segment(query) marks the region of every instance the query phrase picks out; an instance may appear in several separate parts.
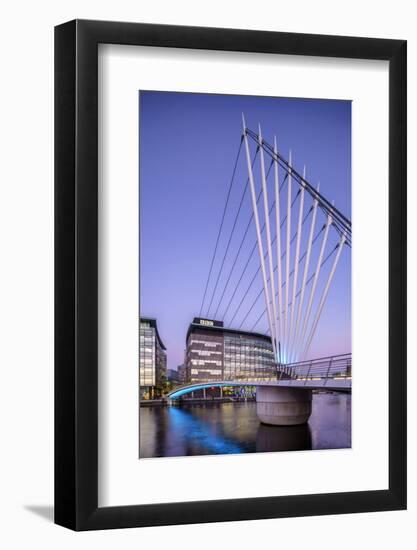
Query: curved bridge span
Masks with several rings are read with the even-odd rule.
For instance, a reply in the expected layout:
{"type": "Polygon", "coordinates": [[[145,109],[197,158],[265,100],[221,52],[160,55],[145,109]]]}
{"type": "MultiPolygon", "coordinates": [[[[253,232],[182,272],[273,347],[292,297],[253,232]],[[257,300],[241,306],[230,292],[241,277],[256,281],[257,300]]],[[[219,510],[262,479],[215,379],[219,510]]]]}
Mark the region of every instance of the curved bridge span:
{"type": "Polygon", "coordinates": [[[267,381],[256,381],[224,380],[190,384],[174,390],[167,394],[166,398],[170,404],[183,396],[196,391],[216,387],[240,387],[245,386],[256,387],[257,414],[262,423],[277,425],[289,425],[302,424],[308,421],[311,412],[312,390],[351,391],[351,354],[342,355],[318,359],[286,366],[284,370],[280,371],[277,380],[267,381]]]}
{"type": "Polygon", "coordinates": [[[342,379],[319,380],[287,380],[265,381],[245,381],[227,380],[212,382],[192,384],[179,388],[170,392],[166,397],[170,401],[177,400],[183,396],[198,390],[207,389],[218,387],[269,387],[296,388],[309,390],[316,389],[327,389],[337,391],[346,391],[351,389],[351,379],[341,378],[342,379]]]}

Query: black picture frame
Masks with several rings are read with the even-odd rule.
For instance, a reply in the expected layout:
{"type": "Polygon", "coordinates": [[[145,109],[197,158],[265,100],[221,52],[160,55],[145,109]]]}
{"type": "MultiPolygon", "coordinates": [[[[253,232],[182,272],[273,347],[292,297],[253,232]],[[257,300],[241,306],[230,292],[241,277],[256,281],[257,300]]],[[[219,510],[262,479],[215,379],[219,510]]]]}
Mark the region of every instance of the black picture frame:
{"type": "Polygon", "coordinates": [[[74,20],[55,27],[55,523],[76,530],[86,530],[303,516],[406,509],[406,111],[406,41],[288,33],[79,20],[74,20]],[[384,60],[389,62],[389,423],[389,488],[385,490],[269,497],[111,507],[98,507],[98,312],[98,44],[119,44],[345,58],[384,60]]]}

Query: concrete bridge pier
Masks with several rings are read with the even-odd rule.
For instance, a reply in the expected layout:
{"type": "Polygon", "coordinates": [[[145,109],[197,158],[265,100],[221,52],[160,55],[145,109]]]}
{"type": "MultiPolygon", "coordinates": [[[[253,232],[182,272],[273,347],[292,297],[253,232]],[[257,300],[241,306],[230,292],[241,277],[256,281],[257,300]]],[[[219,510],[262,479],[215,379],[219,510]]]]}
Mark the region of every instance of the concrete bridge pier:
{"type": "Polygon", "coordinates": [[[305,424],[311,415],[312,389],[304,389],[287,387],[269,386],[258,386],[256,393],[256,406],[258,418],[262,423],[270,425],[288,426],[305,424]]]}

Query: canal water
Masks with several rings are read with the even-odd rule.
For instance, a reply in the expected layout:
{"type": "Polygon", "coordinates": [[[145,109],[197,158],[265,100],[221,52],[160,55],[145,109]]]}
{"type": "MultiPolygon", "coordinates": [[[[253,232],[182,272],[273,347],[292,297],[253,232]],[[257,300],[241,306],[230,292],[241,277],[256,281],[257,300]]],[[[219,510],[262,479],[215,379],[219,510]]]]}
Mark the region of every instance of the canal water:
{"type": "Polygon", "coordinates": [[[255,402],[225,403],[211,402],[168,407],[141,407],[140,412],[140,458],[263,452],[347,448],[351,447],[351,394],[321,393],[313,395],[312,412],[308,424],[301,426],[283,427],[267,426],[260,423],[256,414],[256,406],[255,402]]]}

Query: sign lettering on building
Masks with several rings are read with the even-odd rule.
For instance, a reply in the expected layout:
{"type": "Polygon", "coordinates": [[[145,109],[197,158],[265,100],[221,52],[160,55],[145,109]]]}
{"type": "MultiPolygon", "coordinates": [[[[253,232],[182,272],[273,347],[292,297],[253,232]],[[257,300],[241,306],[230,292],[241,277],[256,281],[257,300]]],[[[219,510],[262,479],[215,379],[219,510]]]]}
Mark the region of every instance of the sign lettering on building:
{"type": "Polygon", "coordinates": [[[208,327],[223,327],[223,322],[214,320],[199,318],[194,318],[193,323],[208,327]]]}
{"type": "Polygon", "coordinates": [[[200,319],[200,324],[206,326],[214,326],[214,322],[210,320],[200,319]]]}

